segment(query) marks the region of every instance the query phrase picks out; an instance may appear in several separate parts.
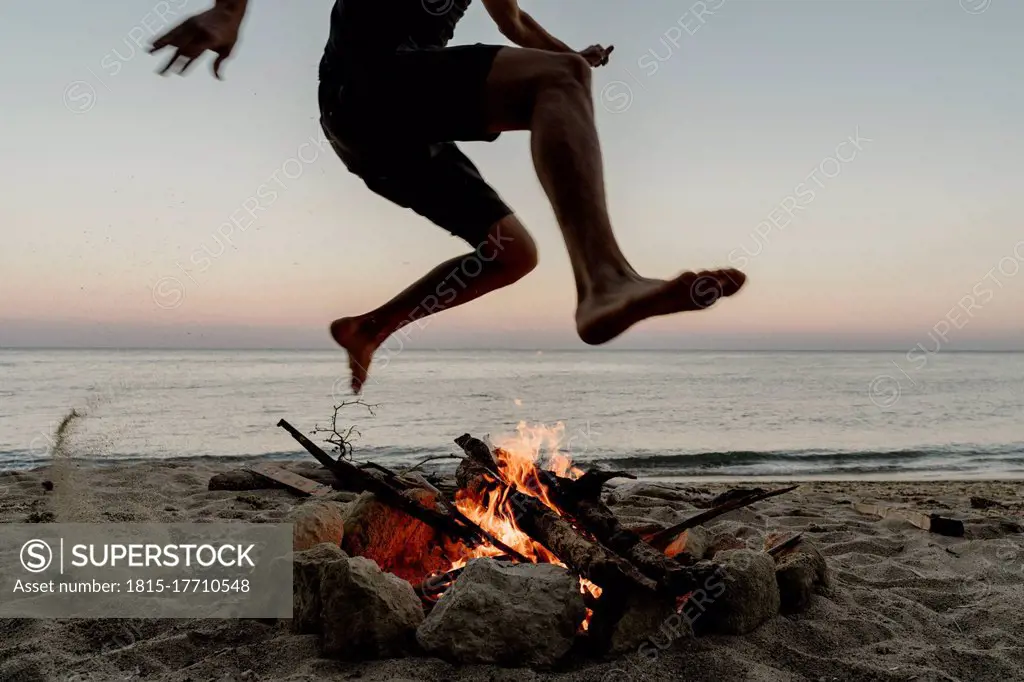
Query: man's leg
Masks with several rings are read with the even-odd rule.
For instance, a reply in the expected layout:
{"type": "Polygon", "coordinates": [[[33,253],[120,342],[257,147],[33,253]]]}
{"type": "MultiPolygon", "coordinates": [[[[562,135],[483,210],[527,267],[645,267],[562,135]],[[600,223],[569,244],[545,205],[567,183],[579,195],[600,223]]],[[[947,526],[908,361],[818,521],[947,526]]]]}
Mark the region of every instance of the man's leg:
{"type": "Polygon", "coordinates": [[[487,184],[476,167],[450,139],[469,129],[469,139],[489,139],[494,137],[481,128],[477,137],[471,121],[458,125],[459,108],[431,122],[424,114],[434,110],[409,108],[408,102],[439,100],[457,106],[463,82],[474,80],[473,69],[480,72],[475,77],[480,93],[486,72],[472,61],[473,52],[464,52],[471,60],[453,60],[449,53],[441,54],[441,69],[431,64],[423,75],[411,69],[403,83],[392,83],[388,93],[398,93],[403,99],[389,106],[384,98],[365,100],[356,106],[379,105],[362,113],[357,127],[335,126],[333,88],[321,87],[322,125],[336,152],[348,168],[360,176],[372,191],[396,205],[415,212],[470,244],[474,251],[442,263],[380,307],[361,315],[336,319],[330,326],[331,336],[348,352],[353,392],[359,393],[367,378],[374,352],[388,337],[414,321],[457,306],[515,282],[537,267],[537,244],[498,194],[487,184]],[[447,94],[426,84],[427,74],[442,78],[441,83],[455,89],[447,94]],[[459,73],[459,64],[470,66],[471,74],[459,73]],[[426,87],[427,93],[416,93],[416,87],[426,87]]]}
{"type": "Polygon", "coordinates": [[[670,281],[644,279],[630,266],[615,240],[606,205],[601,153],[594,117],[589,66],[582,56],[506,47],[497,53],[486,86],[487,119],[493,131],[524,130],[532,131],[532,153],[538,176],[547,194],[563,234],[576,279],[578,302],[576,317],[578,333],[585,342],[596,345],[612,339],[640,320],[655,316],[707,308],[721,297],[734,295],[744,284],[745,274],[733,269],[687,272],[670,281]]]}
{"type": "Polygon", "coordinates": [[[408,324],[422,318],[463,304],[490,292],[516,282],[536,267],[537,255],[535,243],[524,227],[514,215],[509,215],[493,225],[485,240],[472,253],[445,261],[379,308],[359,316],[342,318],[332,323],[330,330],[334,339],[348,351],[353,391],[358,393],[366,379],[374,352],[389,336],[408,324]]]}

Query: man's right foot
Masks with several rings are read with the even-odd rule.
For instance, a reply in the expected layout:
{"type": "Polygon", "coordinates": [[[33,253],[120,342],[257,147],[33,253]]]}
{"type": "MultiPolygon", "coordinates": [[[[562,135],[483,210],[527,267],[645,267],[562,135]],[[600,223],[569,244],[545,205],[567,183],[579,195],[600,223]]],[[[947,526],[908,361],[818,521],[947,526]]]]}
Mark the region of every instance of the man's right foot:
{"type": "Polygon", "coordinates": [[[742,272],[733,269],[711,271],[687,272],[670,281],[647,279],[628,280],[613,288],[607,293],[590,297],[580,302],[576,315],[578,334],[584,342],[593,345],[606,343],[644,319],[686,311],[703,310],[713,305],[720,298],[735,295],[745,283],[746,277],[742,272]]]}
{"type": "Polygon", "coordinates": [[[351,387],[354,393],[359,394],[368,376],[368,370],[377,347],[376,336],[368,330],[365,321],[357,316],[337,319],[330,326],[330,332],[335,341],[347,351],[351,373],[351,387]]]}

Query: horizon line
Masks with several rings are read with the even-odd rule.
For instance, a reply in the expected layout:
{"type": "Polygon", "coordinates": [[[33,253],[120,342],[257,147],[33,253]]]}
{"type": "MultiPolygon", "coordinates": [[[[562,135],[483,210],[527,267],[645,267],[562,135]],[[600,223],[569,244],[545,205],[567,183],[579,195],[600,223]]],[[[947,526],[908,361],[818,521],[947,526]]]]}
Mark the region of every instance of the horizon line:
{"type": "MultiPolygon", "coordinates": [[[[540,352],[571,352],[576,353],[599,352],[727,353],[888,353],[909,352],[906,348],[706,348],[589,348],[539,347],[533,348],[511,347],[480,347],[446,346],[434,348],[409,348],[402,351],[423,353],[452,351],[501,352],[535,353],[540,352]]],[[[0,346],[0,351],[145,351],[248,352],[343,352],[340,348],[336,349],[319,347],[220,347],[136,346],[0,346]]],[[[1012,349],[995,349],[973,348],[937,350],[929,354],[948,353],[1002,353],[1007,354],[1024,353],[1024,347],[1012,349]]]]}

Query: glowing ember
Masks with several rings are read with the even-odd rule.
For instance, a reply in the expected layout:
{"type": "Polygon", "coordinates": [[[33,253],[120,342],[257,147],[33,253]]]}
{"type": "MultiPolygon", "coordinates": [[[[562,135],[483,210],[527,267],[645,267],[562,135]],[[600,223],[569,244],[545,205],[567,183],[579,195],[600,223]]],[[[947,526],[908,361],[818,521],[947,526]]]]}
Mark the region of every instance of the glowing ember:
{"type": "MultiPolygon", "coordinates": [[[[564,425],[560,422],[553,427],[533,426],[520,422],[514,435],[494,439],[496,461],[501,477],[521,492],[537,498],[559,515],[563,515],[551,499],[548,488],[542,481],[539,474],[541,468],[560,476],[576,480],[584,473],[560,449],[565,433],[564,425]]],[[[551,563],[565,567],[551,552],[533,540],[517,526],[513,509],[506,493],[501,490],[488,491],[479,496],[460,489],[456,497],[456,505],[461,512],[482,528],[535,563],[551,563]]],[[[502,551],[492,547],[477,547],[452,563],[452,568],[459,568],[472,558],[501,555],[502,551]]],[[[581,578],[581,592],[598,598],[602,590],[590,581],[581,578]]],[[[591,613],[589,608],[582,628],[586,629],[591,613]]]]}
{"type": "Polygon", "coordinates": [[[665,550],[665,554],[669,557],[675,557],[685,551],[688,538],[688,531],[685,531],[675,538],[672,542],[665,550]]]}

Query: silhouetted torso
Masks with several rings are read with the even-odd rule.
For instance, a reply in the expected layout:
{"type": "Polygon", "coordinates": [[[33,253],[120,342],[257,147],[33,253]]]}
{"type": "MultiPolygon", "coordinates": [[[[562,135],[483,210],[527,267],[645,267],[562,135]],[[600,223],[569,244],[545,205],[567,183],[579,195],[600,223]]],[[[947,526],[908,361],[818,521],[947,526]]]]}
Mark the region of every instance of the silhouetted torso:
{"type": "Polygon", "coordinates": [[[349,77],[372,73],[376,65],[398,50],[407,49],[438,48],[446,46],[453,36],[456,25],[465,13],[472,0],[337,0],[331,12],[330,33],[320,67],[321,80],[326,76],[349,77]]]}

